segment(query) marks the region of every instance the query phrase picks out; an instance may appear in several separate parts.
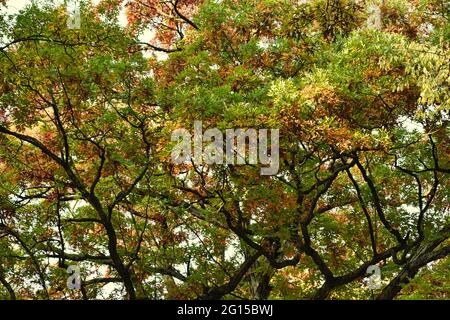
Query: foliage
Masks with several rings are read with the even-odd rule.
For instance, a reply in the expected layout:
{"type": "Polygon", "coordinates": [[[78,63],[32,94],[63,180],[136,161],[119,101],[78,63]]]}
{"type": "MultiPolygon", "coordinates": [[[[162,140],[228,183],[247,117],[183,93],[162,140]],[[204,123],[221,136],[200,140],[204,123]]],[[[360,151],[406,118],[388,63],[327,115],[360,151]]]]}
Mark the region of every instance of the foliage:
{"type": "Polygon", "coordinates": [[[440,0],[389,1],[335,0],[226,0],[120,1],[102,0],[99,4],[81,3],[81,29],[68,29],[65,8],[49,1],[32,4],[10,19],[0,18],[0,194],[0,297],[16,299],[138,298],[203,299],[383,299],[448,298],[450,163],[449,117],[450,111],[450,35],[448,2],[440,0]],[[170,160],[172,130],[182,127],[192,129],[195,120],[202,120],[204,128],[280,128],[280,171],[274,176],[261,176],[259,166],[191,163],[176,165],[170,160]],[[367,267],[378,264],[382,271],[382,288],[370,291],[364,284],[367,267]],[[73,263],[81,267],[82,281],[81,290],[68,290],[66,268],[73,263]],[[379,4],[380,26],[367,26],[369,6],[379,4]],[[119,24],[122,5],[126,7],[128,26],[119,24]]]}

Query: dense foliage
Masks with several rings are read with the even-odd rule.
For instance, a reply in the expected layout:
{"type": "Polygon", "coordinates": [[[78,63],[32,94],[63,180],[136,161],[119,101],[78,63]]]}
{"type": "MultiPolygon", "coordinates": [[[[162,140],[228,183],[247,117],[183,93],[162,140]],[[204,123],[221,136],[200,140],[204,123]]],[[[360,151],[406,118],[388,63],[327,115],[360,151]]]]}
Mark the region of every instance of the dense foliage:
{"type": "Polygon", "coordinates": [[[31,4],[15,15],[8,15],[8,1],[0,11],[0,244],[0,298],[10,299],[112,298],[147,299],[338,299],[449,298],[450,199],[450,4],[443,0],[304,0],[145,0],[137,1],[103,0],[96,4],[82,1],[80,29],[68,29],[66,8],[51,1],[31,4]],[[171,131],[181,127],[192,129],[196,120],[202,120],[204,128],[278,128],[280,132],[280,167],[277,175],[261,176],[259,165],[198,165],[194,163],[175,165],[171,160],[171,131]],[[67,288],[67,266],[79,265],[82,279],[80,291],[67,288]],[[379,290],[366,287],[368,266],[379,265],[383,279],[379,290]],[[125,9],[129,24],[119,23],[125,9]]]}

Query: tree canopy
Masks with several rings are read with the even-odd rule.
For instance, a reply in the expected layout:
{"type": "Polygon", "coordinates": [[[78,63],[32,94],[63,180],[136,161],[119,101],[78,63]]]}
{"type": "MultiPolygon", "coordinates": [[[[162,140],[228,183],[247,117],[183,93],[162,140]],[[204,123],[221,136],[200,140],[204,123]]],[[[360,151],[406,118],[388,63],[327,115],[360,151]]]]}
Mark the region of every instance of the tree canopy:
{"type": "Polygon", "coordinates": [[[81,1],[80,28],[68,28],[66,6],[50,0],[31,3],[15,15],[8,13],[8,2],[0,3],[0,216],[0,299],[21,299],[436,299],[449,298],[450,208],[450,3],[443,0],[220,0],[123,0],[81,1]],[[193,129],[195,121],[201,120],[204,128],[232,128],[279,129],[279,173],[261,176],[260,165],[173,163],[171,133],[178,128],[193,129]],[[82,284],[78,290],[67,288],[68,266],[79,266],[82,284]],[[379,266],[382,280],[378,288],[367,287],[368,267],[379,266]]]}

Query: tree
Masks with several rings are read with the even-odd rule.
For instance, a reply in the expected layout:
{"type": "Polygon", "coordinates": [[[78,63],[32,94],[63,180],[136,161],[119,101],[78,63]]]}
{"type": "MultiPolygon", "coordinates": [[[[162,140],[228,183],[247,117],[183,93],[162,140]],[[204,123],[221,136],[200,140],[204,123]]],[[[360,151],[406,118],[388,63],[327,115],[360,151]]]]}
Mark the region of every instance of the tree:
{"type": "MultiPolygon", "coordinates": [[[[361,1],[175,1],[127,2],[128,27],[118,25],[121,1],[103,1],[98,5],[83,3],[81,29],[67,30],[65,8],[54,5],[33,5],[20,12],[13,23],[0,20],[0,27],[6,39],[0,46],[0,195],[0,295],[13,298],[97,298],[101,297],[214,299],[325,298],[389,299],[412,296],[422,288],[414,281],[402,290],[421,271],[438,277],[450,251],[449,181],[450,165],[449,118],[449,7],[445,1],[381,1],[377,25],[367,25],[372,3],[361,1]],[[171,156],[171,132],[180,127],[191,128],[200,119],[205,128],[279,128],[280,132],[280,168],[276,175],[261,176],[259,165],[173,163],[171,156]],[[381,266],[383,283],[379,290],[369,290],[363,283],[368,266],[381,266]],[[82,266],[81,290],[71,292],[66,286],[68,264],[82,266]],[[153,30],[154,38],[143,41],[140,36],[145,29],[153,30]]],[[[448,297],[445,281],[438,285],[441,297],[448,297]]]]}

